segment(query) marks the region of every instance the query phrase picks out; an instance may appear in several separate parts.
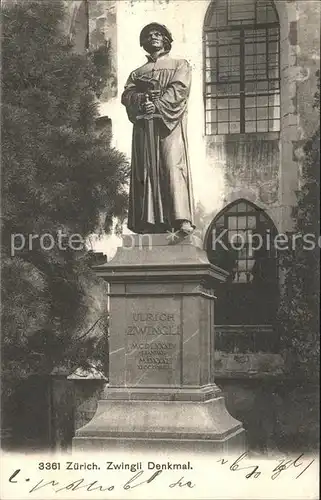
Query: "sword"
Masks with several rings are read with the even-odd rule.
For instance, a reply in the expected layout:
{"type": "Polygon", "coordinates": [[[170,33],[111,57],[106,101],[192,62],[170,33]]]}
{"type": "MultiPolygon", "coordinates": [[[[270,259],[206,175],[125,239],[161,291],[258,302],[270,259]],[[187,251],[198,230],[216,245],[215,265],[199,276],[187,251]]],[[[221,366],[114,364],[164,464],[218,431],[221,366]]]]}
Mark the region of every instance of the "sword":
{"type": "MultiPolygon", "coordinates": [[[[147,136],[149,164],[149,175],[151,183],[152,188],[154,211],[156,221],[160,221],[159,205],[157,202],[159,185],[159,181],[157,169],[157,148],[155,140],[155,134],[154,119],[161,118],[161,114],[154,113],[152,114],[146,114],[137,116],[137,120],[144,120],[144,124],[147,136]]],[[[150,102],[148,93],[145,96],[145,103],[150,102]]]]}

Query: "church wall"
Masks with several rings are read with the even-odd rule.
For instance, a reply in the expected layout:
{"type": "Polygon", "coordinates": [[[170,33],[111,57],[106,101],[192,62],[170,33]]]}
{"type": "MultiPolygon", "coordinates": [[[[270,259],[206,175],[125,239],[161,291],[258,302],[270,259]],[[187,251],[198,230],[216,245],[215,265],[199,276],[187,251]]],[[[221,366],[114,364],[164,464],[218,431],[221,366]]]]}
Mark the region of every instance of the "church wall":
{"type": "Polygon", "coordinates": [[[320,3],[309,0],[305,2],[295,1],[282,2],[277,0],[276,5],[279,15],[281,31],[281,125],[280,144],[281,150],[279,180],[279,199],[280,205],[279,220],[279,227],[280,231],[292,230],[291,208],[296,204],[295,191],[299,188],[300,174],[300,162],[302,158],[302,146],[307,138],[311,136],[318,126],[319,119],[318,114],[313,108],[313,97],[317,88],[316,73],[320,63],[319,47],[320,43],[320,3]]]}
{"type": "Polygon", "coordinates": [[[116,1],[112,0],[107,1],[94,0],[89,1],[89,40],[90,48],[97,49],[104,46],[108,47],[110,56],[110,67],[108,68],[110,75],[105,88],[100,98],[103,103],[113,98],[117,95],[118,88],[117,87],[117,31],[116,8],[116,1]]]}
{"type": "MultiPolygon", "coordinates": [[[[145,61],[144,51],[139,47],[139,32],[144,25],[155,20],[166,25],[172,32],[174,40],[171,56],[186,58],[192,65],[193,79],[189,105],[188,137],[195,198],[202,203],[207,214],[215,214],[227,204],[239,198],[246,198],[266,210],[280,231],[292,230],[291,208],[296,202],[295,192],[298,188],[302,140],[311,135],[315,129],[318,118],[312,107],[313,94],[316,90],[316,71],[319,64],[319,57],[317,52],[319,32],[320,5],[313,1],[300,2],[279,0],[275,2],[280,19],[281,41],[281,132],[272,134],[249,134],[229,136],[204,136],[203,76],[203,57],[202,34],[204,19],[210,0],[188,0],[183,4],[182,0],[124,0],[116,3],[117,35],[117,96],[111,99],[102,100],[101,111],[112,119],[115,145],[130,157],[131,139],[131,125],[120,102],[121,94],[129,73],[145,61]]],[[[95,5],[108,3],[94,0],[95,5]]]]}

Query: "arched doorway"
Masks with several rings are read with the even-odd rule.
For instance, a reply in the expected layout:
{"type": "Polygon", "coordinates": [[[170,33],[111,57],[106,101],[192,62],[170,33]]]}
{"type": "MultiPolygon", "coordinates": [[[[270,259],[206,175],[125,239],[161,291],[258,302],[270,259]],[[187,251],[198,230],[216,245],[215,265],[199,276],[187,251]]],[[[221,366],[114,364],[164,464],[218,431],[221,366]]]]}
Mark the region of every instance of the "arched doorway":
{"type": "Polygon", "coordinates": [[[265,212],[254,204],[244,199],[240,199],[226,206],[214,219],[208,229],[205,239],[205,246],[210,262],[230,272],[227,282],[221,287],[216,306],[216,324],[227,325],[274,325],[278,302],[278,270],[276,250],[273,244],[277,231],[273,222],[265,212]]]}

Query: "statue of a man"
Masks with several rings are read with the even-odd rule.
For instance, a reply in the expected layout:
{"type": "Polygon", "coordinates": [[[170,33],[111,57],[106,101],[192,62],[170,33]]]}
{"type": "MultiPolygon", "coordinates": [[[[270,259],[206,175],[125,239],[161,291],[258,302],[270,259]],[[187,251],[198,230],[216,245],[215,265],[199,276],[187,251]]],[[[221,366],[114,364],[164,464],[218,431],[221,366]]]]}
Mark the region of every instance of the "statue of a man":
{"type": "Polygon", "coordinates": [[[126,108],[129,119],[133,124],[132,163],[128,223],[128,228],[137,233],[161,233],[174,230],[186,235],[193,232],[193,200],[187,141],[187,106],[191,81],[191,68],[186,60],[170,58],[169,54],[173,40],[170,32],[166,27],[157,23],[151,23],[143,28],[140,35],[140,44],[148,54],[146,63],[131,73],[126,84],[122,97],[122,102],[126,108]]]}

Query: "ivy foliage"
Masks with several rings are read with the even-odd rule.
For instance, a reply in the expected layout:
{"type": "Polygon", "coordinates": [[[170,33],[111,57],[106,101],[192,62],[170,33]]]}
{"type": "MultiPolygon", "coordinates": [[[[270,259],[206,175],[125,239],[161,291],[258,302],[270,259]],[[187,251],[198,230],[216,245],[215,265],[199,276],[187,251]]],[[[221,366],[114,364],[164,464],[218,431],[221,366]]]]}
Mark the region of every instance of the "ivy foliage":
{"type": "MultiPolygon", "coordinates": [[[[313,381],[319,379],[320,335],[319,325],[320,305],[320,126],[310,139],[305,142],[303,149],[301,187],[297,194],[297,206],[292,210],[295,223],[295,233],[303,237],[296,240],[294,248],[287,252],[282,252],[281,259],[285,274],[284,294],[282,298],[279,315],[283,333],[283,344],[289,375],[313,381]],[[307,234],[314,244],[306,244],[307,234]]],[[[318,89],[315,95],[315,112],[320,113],[320,75],[318,71],[318,89]]]]}

